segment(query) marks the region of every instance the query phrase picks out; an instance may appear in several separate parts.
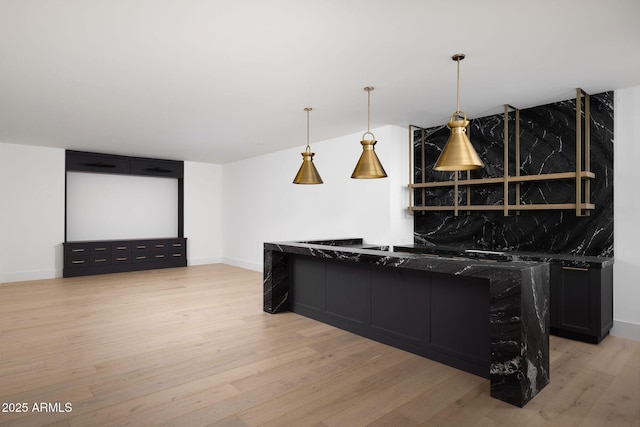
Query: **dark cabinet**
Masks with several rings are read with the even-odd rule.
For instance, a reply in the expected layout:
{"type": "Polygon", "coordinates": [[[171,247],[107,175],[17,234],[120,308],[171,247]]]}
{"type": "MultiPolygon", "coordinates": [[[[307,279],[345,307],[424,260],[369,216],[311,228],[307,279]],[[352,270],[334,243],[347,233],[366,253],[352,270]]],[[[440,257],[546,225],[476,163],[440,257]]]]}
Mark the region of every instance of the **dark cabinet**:
{"type": "Polygon", "coordinates": [[[168,238],[166,239],[126,240],[110,241],[74,242],[64,242],[64,262],[63,277],[69,277],[141,270],[187,266],[186,238],[168,238]]]}
{"type": "Polygon", "coordinates": [[[114,155],[67,150],[66,155],[66,171],[72,171],[91,172],[111,174],[122,174],[144,176],[169,177],[174,178],[183,178],[184,172],[184,162],[180,161],[114,155]]]}
{"type": "Polygon", "coordinates": [[[131,159],[131,173],[137,175],[155,176],[162,177],[170,177],[179,178],[183,176],[183,162],[165,160],[147,159],[131,159]]]}
{"type": "Polygon", "coordinates": [[[551,332],[556,335],[592,343],[598,343],[606,336],[613,325],[613,269],[611,265],[602,268],[565,266],[555,264],[551,266],[550,289],[551,295],[550,302],[551,332]]]}
{"type": "Polygon", "coordinates": [[[129,162],[126,157],[120,156],[92,153],[67,151],[66,158],[66,170],[71,171],[92,172],[114,174],[128,174],[130,169],[129,162]]]}

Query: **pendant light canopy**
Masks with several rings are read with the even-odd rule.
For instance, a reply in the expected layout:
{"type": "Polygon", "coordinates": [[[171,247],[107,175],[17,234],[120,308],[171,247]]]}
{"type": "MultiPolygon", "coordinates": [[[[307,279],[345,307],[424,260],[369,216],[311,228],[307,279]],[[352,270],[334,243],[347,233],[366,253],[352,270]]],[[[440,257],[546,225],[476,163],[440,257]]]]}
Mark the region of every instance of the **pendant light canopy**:
{"type": "Polygon", "coordinates": [[[456,111],[451,115],[450,120],[447,125],[451,130],[451,134],[447,142],[434,167],[435,170],[442,171],[450,171],[471,170],[484,167],[483,163],[474,149],[467,135],[467,127],[469,123],[464,112],[459,109],[460,61],[465,58],[465,54],[455,54],[451,58],[457,62],[457,90],[456,111]]]}
{"type": "Polygon", "coordinates": [[[363,147],[363,151],[355,168],[350,178],[365,179],[388,177],[375,152],[374,147],[376,143],[375,136],[370,131],[370,94],[374,87],[365,87],[364,89],[368,95],[368,130],[363,135],[361,142],[363,147]],[[369,135],[370,139],[364,138],[369,135]]]}
{"type": "Polygon", "coordinates": [[[316,154],[311,152],[309,141],[309,112],[313,109],[308,107],[303,109],[307,114],[307,143],[305,152],[301,153],[303,157],[303,161],[301,166],[293,181],[294,184],[322,184],[323,182],[313,162],[313,156],[316,154]]]}

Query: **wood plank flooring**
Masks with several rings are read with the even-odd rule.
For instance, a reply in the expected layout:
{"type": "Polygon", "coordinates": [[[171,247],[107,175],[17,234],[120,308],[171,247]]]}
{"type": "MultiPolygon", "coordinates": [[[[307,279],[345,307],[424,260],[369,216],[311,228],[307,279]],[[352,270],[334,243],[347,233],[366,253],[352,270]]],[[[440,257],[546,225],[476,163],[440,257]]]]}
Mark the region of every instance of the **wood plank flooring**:
{"type": "Polygon", "coordinates": [[[271,315],[262,312],[262,274],[218,263],[213,265],[86,277],[0,284],[0,426],[320,426],[621,426],[640,427],[640,342],[609,336],[598,346],[551,336],[551,383],[524,408],[517,408],[491,398],[487,380],[290,313],[271,315]],[[16,412],[16,404],[26,403],[26,412],[16,412]]]}

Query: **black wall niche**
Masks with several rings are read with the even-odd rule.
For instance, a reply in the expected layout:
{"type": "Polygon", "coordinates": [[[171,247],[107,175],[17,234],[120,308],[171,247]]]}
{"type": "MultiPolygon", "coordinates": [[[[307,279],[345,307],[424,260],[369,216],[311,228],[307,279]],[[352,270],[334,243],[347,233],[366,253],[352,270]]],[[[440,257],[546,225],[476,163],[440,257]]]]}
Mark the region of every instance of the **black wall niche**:
{"type": "MultiPolygon", "coordinates": [[[[449,211],[416,211],[414,215],[414,243],[424,245],[445,245],[497,250],[511,250],[613,257],[613,91],[590,95],[591,169],[596,175],[591,184],[591,201],[596,206],[589,216],[578,217],[573,210],[522,211],[505,216],[501,211],[463,211],[467,199],[466,188],[461,185],[459,195],[460,211],[458,217],[449,211]]],[[[575,171],[576,99],[520,110],[520,158],[516,162],[514,146],[515,113],[509,113],[509,175],[515,175],[515,168],[519,166],[521,175],[531,175],[575,171]]],[[[503,114],[471,119],[470,136],[473,145],[485,164],[483,169],[471,171],[471,178],[502,177],[504,172],[503,150],[504,118],[503,114]]],[[[434,172],[433,167],[450,134],[446,125],[415,131],[414,138],[414,183],[427,182],[453,179],[453,172],[434,172]],[[424,170],[421,160],[424,155],[424,170]]],[[[575,180],[531,182],[521,183],[521,203],[571,203],[575,201],[575,180]]],[[[438,205],[452,205],[454,192],[448,188],[414,189],[415,204],[438,205]]],[[[471,204],[503,204],[502,185],[477,185],[471,187],[471,204]]],[[[515,203],[515,191],[509,189],[510,202],[515,203]]],[[[461,172],[460,179],[466,179],[466,172],[461,172]]]]}

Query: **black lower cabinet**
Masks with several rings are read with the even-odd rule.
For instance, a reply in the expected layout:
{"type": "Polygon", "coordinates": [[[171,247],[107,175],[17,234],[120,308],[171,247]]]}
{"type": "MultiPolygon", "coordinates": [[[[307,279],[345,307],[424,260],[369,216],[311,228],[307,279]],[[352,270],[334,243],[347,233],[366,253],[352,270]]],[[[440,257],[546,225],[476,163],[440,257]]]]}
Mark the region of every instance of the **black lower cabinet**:
{"type": "Polygon", "coordinates": [[[488,377],[490,369],[490,341],[489,320],[490,315],[489,284],[487,280],[477,278],[366,264],[324,259],[301,255],[289,255],[289,309],[294,312],[383,343],[441,362],[480,376],[488,377]]]}
{"type": "Polygon", "coordinates": [[[597,344],[608,334],[613,325],[613,267],[595,268],[569,267],[560,265],[551,265],[550,297],[551,334],[597,344]]]}
{"type": "Polygon", "coordinates": [[[187,265],[187,259],[186,238],[169,238],[165,239],[125,240],[64,242],[64,256],[63,277],[70,277],[121,272],[178,267],[183,267],[187,265]]]}

